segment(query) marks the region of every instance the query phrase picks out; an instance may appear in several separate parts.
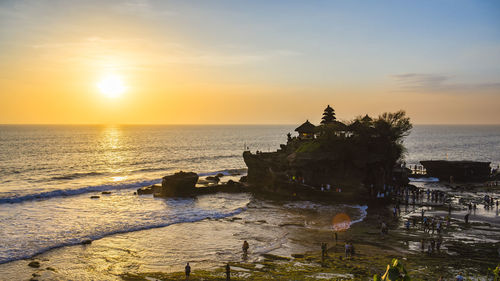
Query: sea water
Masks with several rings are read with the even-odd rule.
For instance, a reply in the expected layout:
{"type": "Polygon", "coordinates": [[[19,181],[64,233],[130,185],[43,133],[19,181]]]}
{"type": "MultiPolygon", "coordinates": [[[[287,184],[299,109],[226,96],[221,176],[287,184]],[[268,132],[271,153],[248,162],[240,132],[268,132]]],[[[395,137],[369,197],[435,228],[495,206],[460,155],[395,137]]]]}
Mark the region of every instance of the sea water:
{"type": "MultiPolygon", "coordinates": [[[[0,264],[29,257],[51,249],[78,244],[87,239],[93,240],[105,237],[116,237],[128,233],[138,233],[139,238],[148,230],[188,223],[194,224],[209,219],[223,219],[246,213],[253,201],[249,194],[226,194],[201,197],[197,199],[160,199],[149,196],[136,196],[132,194],[136,188],[161,182],[161,177],[180,170],[197,172],[201,175],[209,175],[221,172],[227,175],[245,174],[242,152],[246,149],[264,151],[275,151],[281,143],[286,143],[286,133],[293,132],[294,126],[18,126],[0,126],[0,264]],[[101,191],[111,191],[110,195],[102,195],[101,191]],[[100,199],[91,199],[90,195],[99,195],[100,199]]],[[[500,164],[500,126],[415,126],[413,132],[405,141],[408,151],[405,157],[408,164],[416,164],[421,160],[438,159],[491,161],[493,166],[500,164]]],[[[349,209],[354,221],[364,217],[365,210],[361,207],[344,207],[325,212],[331,214],[349,209]]],[[[274,242],[254,231],[255,243],[262,240],[262,251],[274,247],[274,242]]],[[[275,223],[275,227],[295,215],[300,222],[302,213],[288,213],[284,205],[285,212],[289,216],[275,223]]],[[[269,220],[272,214],[258,213],[262,220],[269,220]]],[[[252,228],[267,233],[265,228],[252,228]]],[[[328,216],[323,227],[328,227],[328,216]]],[[[276,237],[285,237],[286,233],[282,233],[276,237]]],[[[249,221],[259,221],[252,216],[249,221]]],[[[306,207],[294,206],[299,210],[306,207]]],[[[266,230],[271,233],[276,230],[266,230]]]]}

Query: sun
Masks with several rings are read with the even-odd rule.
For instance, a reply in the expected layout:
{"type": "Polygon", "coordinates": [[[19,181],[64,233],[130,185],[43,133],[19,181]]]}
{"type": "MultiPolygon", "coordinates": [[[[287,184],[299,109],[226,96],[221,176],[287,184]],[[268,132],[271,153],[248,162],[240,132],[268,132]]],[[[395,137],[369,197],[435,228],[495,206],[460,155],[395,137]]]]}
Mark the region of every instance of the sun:
{"type": "Polygon", "coordinates": [[[102,94],[110,98],[115,98],[120,96],[125,92],[126,88],[121,77],[113,74],[114,75],[108,75],[102,78],[97,84],[97,86],[102,94]]]}

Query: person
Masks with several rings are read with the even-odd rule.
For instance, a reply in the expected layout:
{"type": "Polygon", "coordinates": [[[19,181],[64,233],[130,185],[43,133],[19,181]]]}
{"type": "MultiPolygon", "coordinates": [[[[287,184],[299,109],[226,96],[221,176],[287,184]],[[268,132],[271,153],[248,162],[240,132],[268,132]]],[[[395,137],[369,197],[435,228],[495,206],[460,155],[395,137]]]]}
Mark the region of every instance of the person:
{"type": "Polygon", "coordinates": [[[334,232],[335,243],[337,244],[338,239],[338,235],[337,232],[334,232]]]}
{"type": "Polygon", "coordinates": [[[243,249],[243,254],[246,255],[247,255],[249,247],[249,245],[247,241],[246,240],[243,242],[242,251],[243,249]]]}
{"type": "Polygon", "coordinates": [[[439,236],[436,242],[436,249],[439,253],[440,249],[442,243],[442,239],[441,236],[439,236]]]}
{"type": "Polygon", "coordinates": [[[408,219],[405,224],[407,230],[411,229],[410,228],[410,223],[411,225],[410,220],[411,219],[408,219]]]}
{"type": "Polygon", "coordinates": [[[347,259],[349,257],[350,253],[350,247],[349,243],[346,242],[345,247],[345,258],[347,259]]]}
{"type": "Polygon", "coordinates": [[[350,252],[351,256],[354,256],[355,254],[355,249],[352,243],[353,242],[348,243],[350,244],[350,252]]]}
{"type": "Polygon", "coordinates": [[[464,279],[464,277],[463,277],[461,272],[460,271],[456,277],[456,281],[463,281],[464,279]]]}
{"type": "Polygon", "coordinates": [[[226,280],[230,280],[230,267],[229,263],[227,263],[225,268],[226,276],[226,280]]]}
{"type": "Polygon", "coordinates": [[[382,237],[383,235],[388,233],[387,226],[384,222],[382,222],[381,227],[381,231],[382,237]]]}
{"type": "Polygon", "coordinates": [[[189,264],[189,261],[185,267],[185,270],[186,280],[189,280],[190,272],[191,272],[191,268],[189,264]]]}
{"type": "Polygon", "coordinates": [[[324,259],[327,255],[327,243],[321,243],[322,256],[322,260],[324,260],[324,259]]]}
{"type": "Polygon", "coordinates": [[[421,251],[424,252],[425,250],[425,239],[421,239],[421,251]]]}
{"type": "Polygon", "coordinates": [[[469,217],[469,213],[467,213],[464,218],[465,222],[465,224],[468,224],[469,217]]]}

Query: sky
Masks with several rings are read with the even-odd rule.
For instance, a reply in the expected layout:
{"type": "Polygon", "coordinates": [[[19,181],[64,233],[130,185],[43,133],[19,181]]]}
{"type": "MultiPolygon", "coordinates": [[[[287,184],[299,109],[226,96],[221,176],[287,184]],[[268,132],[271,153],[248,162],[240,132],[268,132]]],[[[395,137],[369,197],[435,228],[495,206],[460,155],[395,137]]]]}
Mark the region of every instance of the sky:
{"type": "Polygon", "coordinates": [[[0,124],[299,124],[306,119],[318,123],[324,108],[329,104],[335,109],[338,119],[347,120],[366,114],[373,116],[403,109],[415,124],[500,124],[500,1],[425,0],[413,1],[278,1],[260,0],[194,1],[149,1],[145,0],[113,1],[47,1],[1,0],[0,5],[0,124]],[[109,83],[109,77],[114,77],[116,83],[109,83]]]}

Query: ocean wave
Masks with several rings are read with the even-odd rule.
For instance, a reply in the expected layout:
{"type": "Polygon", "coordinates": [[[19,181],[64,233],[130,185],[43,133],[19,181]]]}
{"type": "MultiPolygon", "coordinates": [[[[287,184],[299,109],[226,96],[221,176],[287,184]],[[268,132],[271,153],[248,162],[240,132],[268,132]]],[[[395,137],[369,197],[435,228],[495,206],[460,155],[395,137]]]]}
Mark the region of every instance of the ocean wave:
{"type": "Polygon", "coordinates": [[[434,177],[420,178],[411,178],[411,177],[408,179],[412,182],[439,182],[439,179],[434,177]]]}
{"type": "Polygon", "coordinates": [[[189,223],[201,221],[205,219],[220,219],[236,215],[246,210],[246,207],[241,207],[226,213],[218,213],[214,214],[209,212],[199,214],[195,217],[178,219],[174,221],[142,226],[131,227],[129,228],[106,232],[94,235],[71,239],[71,240],[37,250],[32,253],[21,255],[20,256],[2,259],[0,257],[0,264],[2,264],[18,260],[27,259],[31,258],[35,256],[51,250],[63,247],[81,244],[85,241],[89,240],[94,241],[111,235],[127,233],[157,228],[167,227],[168,226],[181,223],[189,223]]]}
{"type": "Polygon", "coordinates": [[[48,199],[58,197],[72,196],[95,192],[99,192],[113,190],[127,189],[138,188],[145,186],[156,184],[161,182],[161,179],[157,179],[153,180],[149,180],[129,183],[88,186],[80,188],[74,189],[60,189],[43,192],[35,193],[24,195],[18,195],[7,197],[0,198],[0,204],[13,203],[20,203],[26,201],[41,199],[48,199]]]}
{"type": "MultiPolygon", "coordinates": [[[[0,199],[0,204],[15,203],[19,203],[32,200],[49,199],[57,197],[63,197],[79,195],[87,193],[115,190],[138,188],[155,184],[161,183],[162,179],[156,179],[152,180],[147,180],[135,182],[131,182],[116,184],[107,184],[91,186],[87,186],[75,189],[59,189],[23,195],[17,195],[2,197],[0,199]]],[[[221,173],[227,176],[242,175],[246,174],[247,170],[246,168],[237,168],[233,169],[227,169],[210,172],[198,173],[200,177],[215,175],[221,173]]],[[[103,175],[103,173],[93,172],[88,173],[75,173],[64,176],[57,176],[58,179],[65,179],[71,177],[79,177],[103,175]]],[[[163,168],[153,168],[149,169],[144,169],[141,171],[154,171],[167,170],[163,168]]]]}
{"type": "Polygon", "coordinates": [[[95,176],[104,175],[104,173],[98,172],[77,172],[75,173],[74,173],[63,175],[54,176],[49,179],[50,180],[68,180],[73,179],[90,176],[95,176]]]}
{"type": "Polygon", "coordinates": [[[247,168],[240,168],[236,169],[228,169],[217,171],[212,172],[198,173],[198,176],[202,177],[207,176],[214,176],[220,173],[224,175],[225,176],[232,176],[243,175],[247,173],[247,168]]]}

